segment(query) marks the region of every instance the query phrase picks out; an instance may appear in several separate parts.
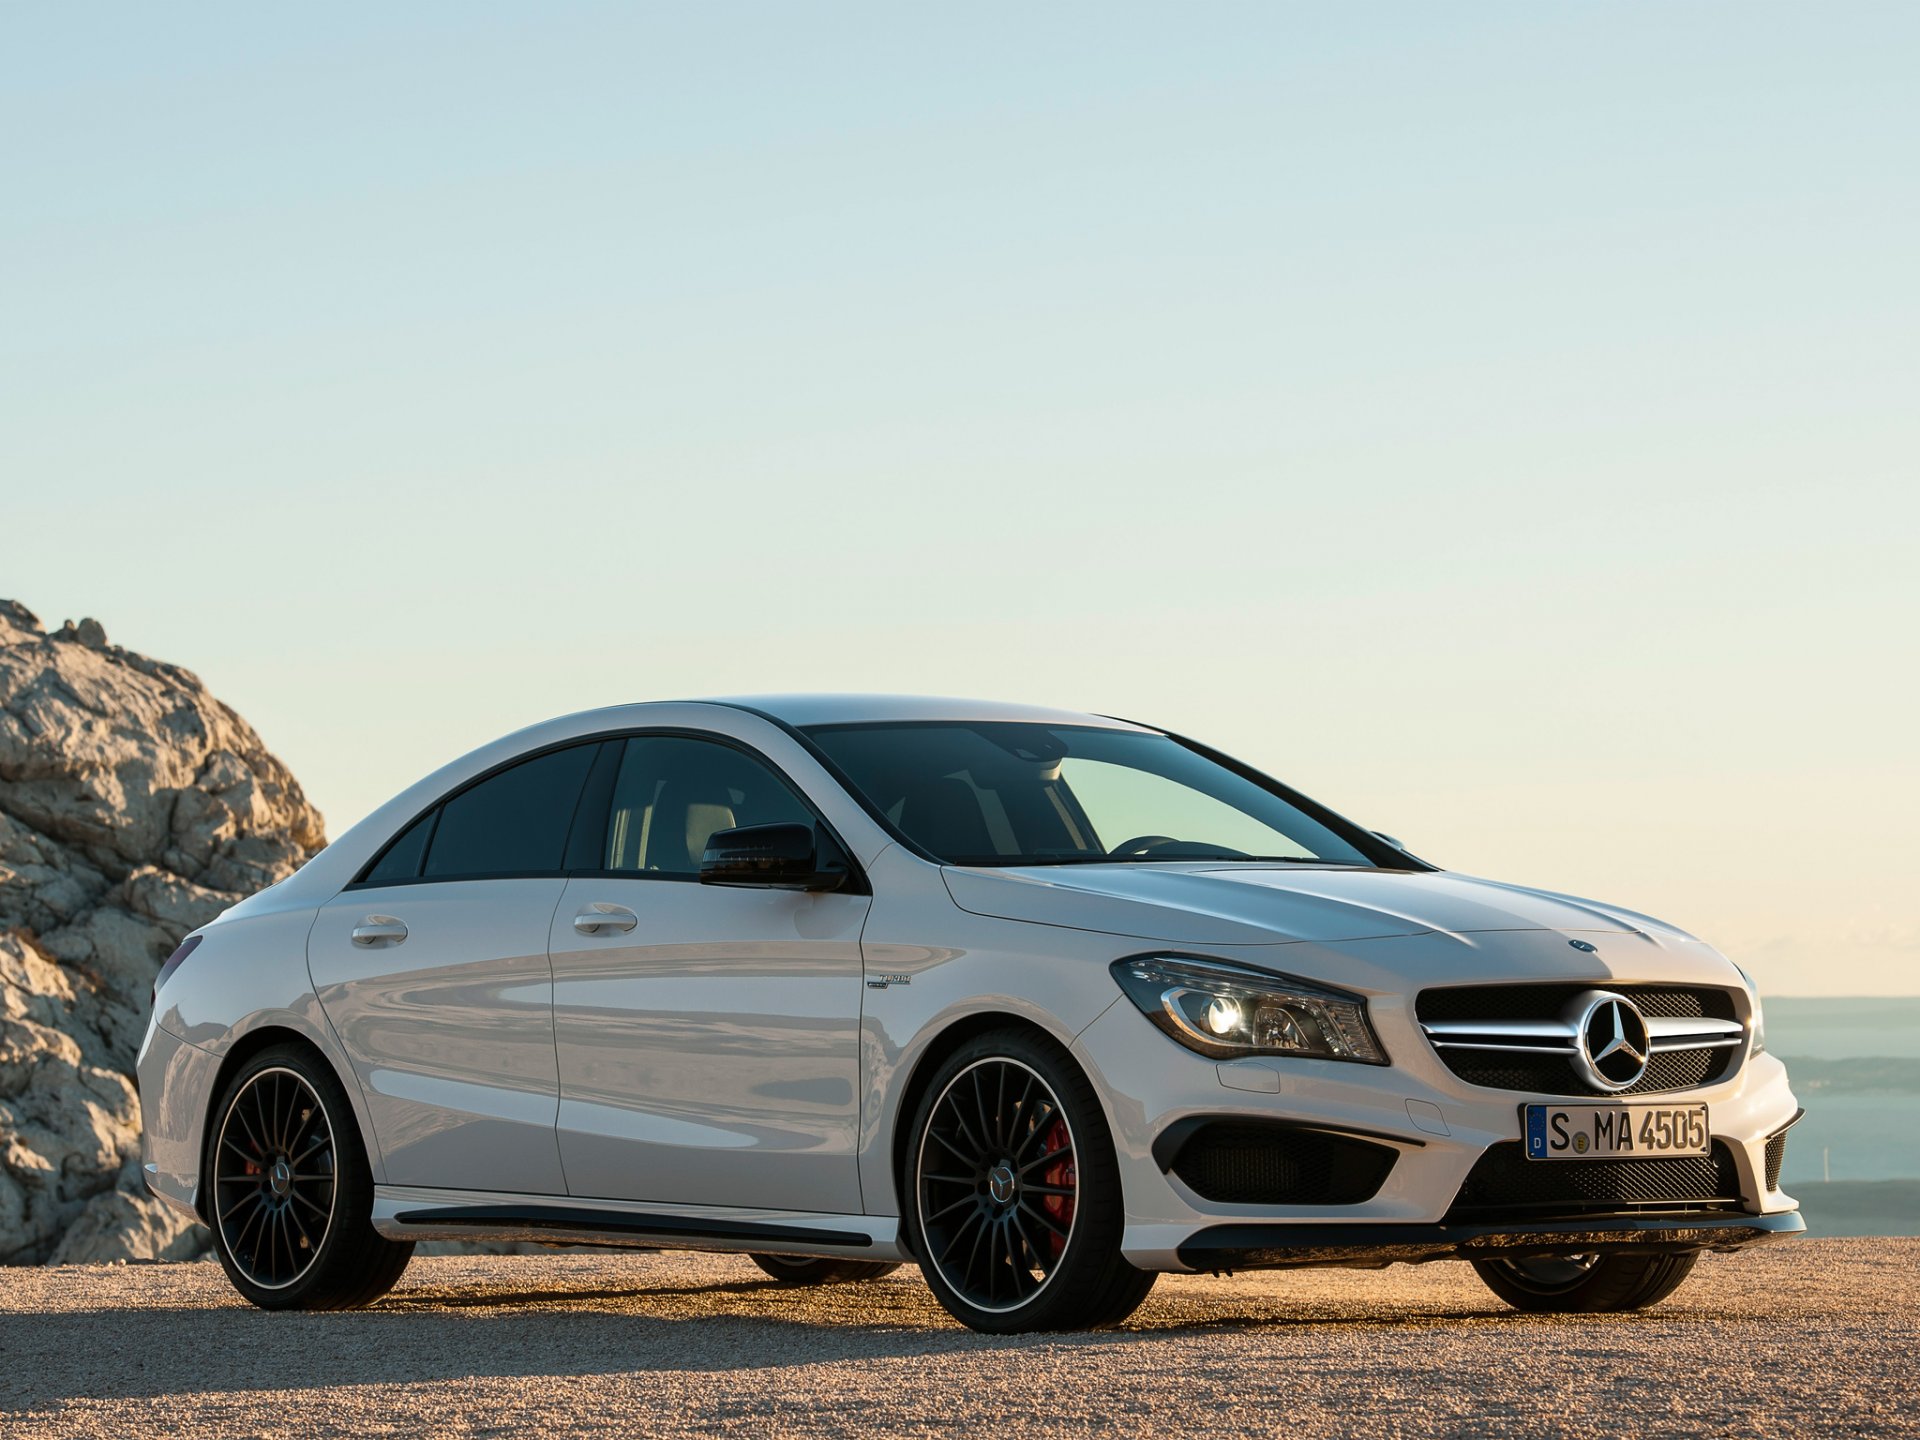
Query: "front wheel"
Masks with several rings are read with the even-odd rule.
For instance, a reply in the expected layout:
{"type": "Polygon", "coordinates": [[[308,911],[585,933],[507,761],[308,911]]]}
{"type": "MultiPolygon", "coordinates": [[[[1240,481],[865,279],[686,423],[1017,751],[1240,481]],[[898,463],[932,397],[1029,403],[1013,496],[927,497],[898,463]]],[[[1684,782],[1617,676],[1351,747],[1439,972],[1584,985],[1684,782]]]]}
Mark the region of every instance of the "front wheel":
{"type": "Polygon", "coordinates": [[[408,1262],[414,1244],[387,1240],[371,1227],[372,1175],[348,1099],[331,1067],[302,1045],[271,1046],[249,1060],[228,1084],[212,1112],[204,1179],[216,1255],[232,1284],[249,1301],[266,1309],[342,1309],[366,1305],[391,1288],[408,1262]]]}
{"type": "Polygon", "coordinates": [[[1639,1310],[1666,1298],[1688,1277],[1697,1259],[1696,1251],[1662,1255],[1609,1255],[1596,1253],[1518,1258],[1476,1259],[1471,1262],[1482,1281],[1501,1299],[1518,1310],[1545,1313],[1597,1313],[1639,1310]]]}
{"type": "Polygon", "coordinates": [[[1065,1051],[1049,1039],[1019,1029],[990,1032],[965,1045],[938,1068],[914,1116],[903,1187],[909,1243],[935,1296],[954,1317],[975,1330],[997,1333],[1096,1327],[1120,1322],[1142,1302],[1157,1277],[1132,1267],[1119,1251],[1124,1220],[1119,1173],[1108,1127],[1090,1082],[1065,1051]]]}
{"type": "Polygon", "coordinates": [[[875,1262],[835,1258],[753,1253],[748,1256],[760,1269],[783,1286],[811,1286],[860,1282],[881,1278],[899,1268],[897,1262],[875,1262]]]}

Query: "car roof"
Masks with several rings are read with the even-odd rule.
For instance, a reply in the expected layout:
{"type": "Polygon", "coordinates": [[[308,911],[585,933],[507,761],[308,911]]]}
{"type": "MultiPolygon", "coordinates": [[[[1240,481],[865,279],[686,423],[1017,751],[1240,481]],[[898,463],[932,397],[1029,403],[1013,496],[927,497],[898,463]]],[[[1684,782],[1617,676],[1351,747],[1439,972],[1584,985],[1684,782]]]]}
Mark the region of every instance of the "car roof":
{"type": "Polygon", "coordinates": [[[1120,729],[1149,728],[1109,717],[1047,707],[963,698],[864,694],[787,694],[712,698],[707,702],[751,710],[799,729],[820,725],[941,721],[981,722],[986,721],[1021,722],[1120,729]]]}

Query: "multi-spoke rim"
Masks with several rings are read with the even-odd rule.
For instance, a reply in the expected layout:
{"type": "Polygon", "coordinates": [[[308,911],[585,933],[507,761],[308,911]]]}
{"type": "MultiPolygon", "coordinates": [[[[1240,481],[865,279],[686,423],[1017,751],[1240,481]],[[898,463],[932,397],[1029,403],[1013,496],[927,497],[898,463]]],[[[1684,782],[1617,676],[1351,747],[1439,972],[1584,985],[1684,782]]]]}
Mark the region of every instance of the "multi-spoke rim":
{"type": "Polygon", "coordinates": [[[1008,1057],[978,1060],[951,1079],[932,1106],[919,1146],[916,1182],[925,1259],[952,1290],[978,1309],[1004,1314],[1032,1302],[1053,1279],[1077,1221],[1077,1165],[1072,1127],[1051,1087],[1032,1067],[1008,1057]]]}
{"type": "Polygon", "coordinates": [[[233,1098],[222,1120],[213,1175],[216,1218],[228,1257],[250,1282],[264,1289],[283,1289],[297,1281],[314,1264],[331,1225],[336,1193],[335,1147],[330,1117],[311,1085],[297,1071],[272,1066],[252,1076],[233,1098]]]}

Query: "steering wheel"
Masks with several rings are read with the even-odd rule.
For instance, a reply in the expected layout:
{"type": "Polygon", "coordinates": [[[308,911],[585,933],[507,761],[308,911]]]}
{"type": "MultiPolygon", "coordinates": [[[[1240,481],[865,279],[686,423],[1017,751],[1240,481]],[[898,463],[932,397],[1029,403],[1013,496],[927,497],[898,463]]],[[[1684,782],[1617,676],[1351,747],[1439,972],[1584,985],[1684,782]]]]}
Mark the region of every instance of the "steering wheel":
{"type": "Polygon", "coordinates": [[[1172,845],[1182,843],[1174,837],[1154,834],[1148,834],[1135,837],[1114,847],[1107,853],[1111,856],[1118,857],[1144,855],[1164,845],[1172,845]]]}

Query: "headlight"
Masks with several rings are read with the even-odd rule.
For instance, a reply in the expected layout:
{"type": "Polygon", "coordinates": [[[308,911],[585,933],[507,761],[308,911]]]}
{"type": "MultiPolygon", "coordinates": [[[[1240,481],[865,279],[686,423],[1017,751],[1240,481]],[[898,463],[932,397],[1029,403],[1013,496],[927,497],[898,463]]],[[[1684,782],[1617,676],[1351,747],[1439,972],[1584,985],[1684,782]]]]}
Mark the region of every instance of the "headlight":
{"type": "Polygon", "coordinates": [[[1367,1021],[1363,998],[1283,976],[1221,963],[1169,956],[1142,956],[1115,962],[1111,970],[1120,986],[1151,1021],[1186,1047],[1217,1059],[1263,1055],[1332,1059],[1383,1065],[1388,1062],[1367,1021]]]}
{"type": "Polygon", "coordinates": [[[1750,1054],[1755,1056],[1765,1053],[1765,1040],[1763,1008],[1757,985],[1749,973],[1735,962],[1734,967],[1745,983],[1750,995],[1752,1015],[1752,1040],[1750,1054]]]}

